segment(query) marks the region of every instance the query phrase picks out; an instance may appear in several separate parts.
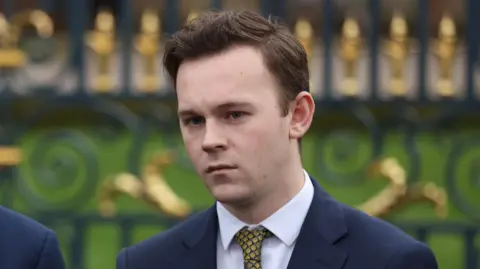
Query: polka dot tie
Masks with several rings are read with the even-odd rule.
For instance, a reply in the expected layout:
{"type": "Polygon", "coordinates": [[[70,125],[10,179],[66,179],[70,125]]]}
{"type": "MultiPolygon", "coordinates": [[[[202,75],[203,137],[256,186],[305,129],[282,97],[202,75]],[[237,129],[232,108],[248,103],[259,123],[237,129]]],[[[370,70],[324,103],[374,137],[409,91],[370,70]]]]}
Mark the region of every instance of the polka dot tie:
{"type": "Polygon", "coordinates": [[[261,269],[261,251],[263,240],[274,235],[264,227],[252,230],[244,228],[235,234],[235,239],[242,249],[243,253],[244,261],[244,269],[261,269]]]}

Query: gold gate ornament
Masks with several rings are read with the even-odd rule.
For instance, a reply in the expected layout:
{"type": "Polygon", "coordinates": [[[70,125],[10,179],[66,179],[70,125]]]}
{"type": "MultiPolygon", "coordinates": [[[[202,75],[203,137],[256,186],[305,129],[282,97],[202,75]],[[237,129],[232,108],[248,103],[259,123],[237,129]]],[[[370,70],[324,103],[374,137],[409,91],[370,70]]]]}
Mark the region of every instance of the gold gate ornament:
{"type": "Polygon", "coordinates": [[[390,83],[389,87],[391,95],[398,97],[404,97],[407,92],[405,73],[406,64],[410,51],[410,44],[408,26],[404,16],[400,12],[396,12],[393,17],[390,26],[390,38],[386,44],[386,54],[388,55],[390,63],[390,83]]]}
{"type": "Polygon", "coordinates": [[[22,159],[22,153],[19,147],[9,147],[3,146],[1,147],[0,148],[0,166],[5,167],[11,167],[20,164],[20,163],[22,159]]]}
{"type": "Polygon", "coordinates": [[[402,206],[417,202],[426,201],[434,205],[437,216],[444,219],[447,215],[447,205],[448,199],[445,190],[439,187],[432,182],[425,183],[421,182],[408,185],[405,169],[399,163],[397,159],[389,157],[373,163],[370,168],[370,172],[371,176],[380,175],[385,178],[390,182],[385,188],[362,204],[356,207],[372,216],[383,218],[402,206]]]}
{"type": "Polygon", "coordinates": [[[342,35],[340,41],[340,45],[339,52],[340,56],[343,61],[344,69],[344,76],[341,88],[342,94],[349,97],[353,97],[358,95],[359,89],[357,66],[356,66],[360,57],[362,44],[362,40],[361,36],[360,27],[357,21],[353,18],[347,18],[344,22],[342,28],[342,35]]]}
{"type": "Polygon", "coordinates": [[[193,211],[188,202],[177,195],[167,183],[162,170],[173,162],[174,156],[172,152],[166,151],[155,154],[148,162],[143,169],[140,178],[130,173],[121,173],[106,181],[101,188],[99,208],[100,214],[105,217],[116,215],[115,200],[121,195],[127,195],[134,199],[143,201],[168,216],[178,218],[185,218],[193,211]]]}
{"type": "MultiPolygon", "coordinates": [[[[312,61],[314,45],[314,31],[312,25],[307,19],[299,18],[295,25],[295,33],[296,37],[300,43],[301,43],[305,50],[306,51],[308,63],[311,63],[312,61]]],[[[310,91],[313,91],[315,85],[313,85],[312,80],[311,78],[309,82],[309,87],[310,91]]]]}
{"type": "Polygon", "coordinates": [[[17,68],[25,64],[26,60],[26,55],[19,47],[19,41],[22,35],[22,29],[26,26],[30,24],[34,27],[38,35],[42,38],[48,38],[52,36],[54,31],[52,21],[48,14],[40,10],[26,10],[12,16],[10,20],[7,19],[4,14],[0,13],[0,67],[5,68],[17,68]]]}
{"type": "Polygon", "coordinates": [[[95,19],[95,30],[94,30],[87,34],[86,41],[87,45],[95,52],[98,58],[98,73],[94,81],[93,89],[99,92],[108,92],[113,88],[113,84],[110,67],[110,63],[115,47],[115,19],[111,11],[105,8],[98,13],[95,19]]]}
{"type": "Polygon", "coordinates": [[[142,55],[144,62],[144,71],[145,71],[142,84],[140,86],[141,90],[146,93],[151,93],[158,89],[160,85],[159,75],[157,73],[157,58],[160,47],[160,39],[159,34],[161,26],[159,17],[156,10],[147,10],[143,12],[141,19],[141,33],[136,36],[135,43],[135,49],[142,55]]]}
{"type": "Polygon", "coordinates": [[[438,32],[438,37],[434,44],[434,53],[438,60],[438,68],[440,73],[440,77],[436,86],[438,94],[443,97],[453,97],[454,93],[454,88],[452,75],[454,62],[457,49],[457,36],[455,23],[452,17],[447,14],[444,14],[440,22],[438,32]]]}

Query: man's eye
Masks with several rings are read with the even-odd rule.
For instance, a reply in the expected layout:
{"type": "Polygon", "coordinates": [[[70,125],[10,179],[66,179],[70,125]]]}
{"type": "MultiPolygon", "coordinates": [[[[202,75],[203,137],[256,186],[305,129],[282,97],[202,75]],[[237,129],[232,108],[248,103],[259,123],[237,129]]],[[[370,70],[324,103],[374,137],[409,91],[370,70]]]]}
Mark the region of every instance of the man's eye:
{"type": "Polygon", "coordinates": [[[230,118],[235,119],[242,117],[244,114],[243,112],[235,111],[234,112],[230,112],[228,115],[230,118]]]}
{"type": "Polygon", "coordinates": [[[184,122],[185,125],[199,125],[203,123],[204,121],[202,117],[193,117],[186,119],[184,122]]]}

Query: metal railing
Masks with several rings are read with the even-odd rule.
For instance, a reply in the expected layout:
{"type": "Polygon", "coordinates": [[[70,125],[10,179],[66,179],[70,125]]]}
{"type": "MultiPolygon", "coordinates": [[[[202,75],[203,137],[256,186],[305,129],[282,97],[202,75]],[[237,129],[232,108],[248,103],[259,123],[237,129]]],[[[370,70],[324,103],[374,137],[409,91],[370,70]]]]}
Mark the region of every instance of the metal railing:
{"type": "MultiPolygon", "coordinates": [[[[132,229],[139,225],[173,226],[176,221],[158,215],[121,213],[115,217],[105,218],[95,213],[80,213],[74,210],[93,198],[101,177],[98,145],[120,140],[121,133],[129,134],[125,157],[118,161],[125,170],[139,175],[142,157],[146,150],[148,137],[159,131],[172,134],[163,136],[166,145],[179,152],[182,157],[179,166],[186,170],[193,171],[178,145],[178,133],[175,126],[172,91],[160,68],[152,75],[142,72],[145,57],[155,57],[136,49],[135,41],[141,32],[133,0],[116,0],[112,13],[103,13],[104,32],[94,26],[97,12],[90,1],[69,0],[65,1],[39,0],[30,8],[42,10],[46,13],[24,13],[17,6],[22,1],[4,0],[1,7],[9,26],[5,28],[10,35],[0,36],[0,142],[7,147],[21,146],[29,149],[23,163],[29,167],[1,169],[0,191],[2,204],[27,212],[49,226],[67,223],[76,231],[68,242],[69,269],[85,269],[85,232],[93,226],[106,223],[120,226],[120,247],[132,244],[132,229]],[[80,188],[59,202],[51,201],[35,191],[31,184],[37,184],[56,190],[66,189],[79,175],[84,178],[80,188]],[[66,144],[81,155],[86,166],[82,169],[66,152],[48,158],[47,153],[58,144],[66,144]],[[82,117],[96,122],[95,129],[81,132],[74,126],[82,117]],[[146,85],[142,84],[148,75],[161,79],[146,85]],[[33,132],[37,138],[30,144],[23,144],[33,132]],[[31,33],[25,24],[33,24],[37,32],[31,33]],[[14,35],[19,28],[24,29],[22,38],[14,35]],[[110,46],[98,48],[100,41],[106,41],[110,46]],[[98,68],[106,60],[106,68],[98,68]],[[25,202],[18,205],[19,196],[25,202]]],[[[406,153],[410,182],[420,181],[426,169],[424,153],[418,138],[425,133],[445,154],[443,165],[429,170],[440,170],[453,207],[473,222],[394,222],[426,242],[431,236],[442,234],[457,234],[464,243],[464,269],[478,269],[480,256],[474,238],[479,236],[480,207],[459,189],[460,179],[467,179],[467,188],[476,194],[480,193],[478,178],[480,171],[478,133],[468,131],[473,127],[477,130],[480,126],[480,86],[476,81],[479,74],[480,0],[465,0],[465,23],[459,26],[458,45],[445,61],[453,61],[452,70],[461,70],[451,76],[453,92],[444,93],[435,82],[441,80],[440,58],[433,53],[432,38],[439,42],[431,32],[430,12],[427,0],[414,1],[418,15],[412,19],[406,16],[401,21],[414,26],[409,37],[417,46],[400,57],[405,71],[414,68],[414,76],[405,73],[401,79],[405,85],[403,90],[395,91],[391,86],[395,78],[388,70],[394,61],[388,57],[385,44],[402,45],[392,42],[391,35],[381,32],[386,23],[382,19],[382,0],[365,1],[366,19],[362,21],[351,15],[362,30],[363,49],[357,48],[359,56],[352,60],[338,52],[343,27],[346,18],[333,0],[322,0],[317,7],[321,12],[320,27],[311,22],[306,26],[318,29],[318,35],[302,41],[312,45],[316,53],[311,55],[312,91],[317,98],[319,114],[324,118],[339,118],[334,127],[319,124],[328,128],[315,133],[312,157],[316,171],[322,179],[338,185],[361,184],[359,175],[368,162],[387,153],[388,134],[399,132],[402,150],[406,153]],[[367,134],[367,154],[356,161],[357,169],[352,169],[348,175],[332,168],[328,162],[342,163],[359,148],[358,134],[367,134]],[[364,77],[350,78],[340,66],[351,62],[359,65],[364,77]],[[346,91],[341,82],[355,78],[355,87],[346,91]],[[333,156],[333,161],[325,159],[327,150],[333,156]]],[[[179,1],[165,0],[159,16],[161,32],[167,35],[174,32],[184,21],[179,1]]],[[[290,18],[286,0],[263,0],[258,5],[261,14],[290,18]]],[[[209,4],[216,9],[222,8],[222,1],[216,0],[209,4]]]]}

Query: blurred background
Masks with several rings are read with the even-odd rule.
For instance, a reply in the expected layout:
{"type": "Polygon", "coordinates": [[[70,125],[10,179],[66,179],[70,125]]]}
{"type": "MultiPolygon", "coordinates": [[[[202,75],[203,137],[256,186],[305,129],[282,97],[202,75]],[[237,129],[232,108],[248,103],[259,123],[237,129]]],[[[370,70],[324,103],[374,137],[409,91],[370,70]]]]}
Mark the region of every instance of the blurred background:
{"type": "Polygon", "coordinates": [[[209,207],[213,201],[193,170],[185,154],[176,119],[175,97],[161,66],[163,40],[179,27],[208,9],[250,9],[281,20],[287,24],[306,48],[310,58],[311,90],[317,101],[317,112],[312,129],[303,141],[302,152],[306,169],[337,199],[393,223],[431,246],[442,269],[480,269],[480,45],[480,0],[223,0],[134,0],[2,0],[0,11],[0,163],[0,204],[35,218],[57,232],[70,269],[115,268],[115,256],[122,247],[136,243],[170,227],[193,212],[209,207]]]}

